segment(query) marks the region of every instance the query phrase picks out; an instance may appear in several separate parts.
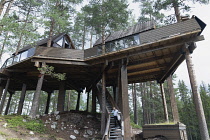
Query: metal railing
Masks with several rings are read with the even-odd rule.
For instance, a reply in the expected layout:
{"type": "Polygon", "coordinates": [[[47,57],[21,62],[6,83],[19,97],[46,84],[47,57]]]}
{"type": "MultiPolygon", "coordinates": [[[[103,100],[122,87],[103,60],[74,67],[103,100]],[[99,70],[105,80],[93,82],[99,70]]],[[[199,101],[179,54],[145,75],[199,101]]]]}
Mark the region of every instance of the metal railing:
{"type": "Polygon", "coordinates": [[[16,55],[14,55],[7,59],[6,60],[2,66],[1,68],[5,68],[12,65],[17,63],[30,57],[34,55],[35,51],[35,50],[34,46],[33,48],[31,48],[27,50],[16,55]]]}

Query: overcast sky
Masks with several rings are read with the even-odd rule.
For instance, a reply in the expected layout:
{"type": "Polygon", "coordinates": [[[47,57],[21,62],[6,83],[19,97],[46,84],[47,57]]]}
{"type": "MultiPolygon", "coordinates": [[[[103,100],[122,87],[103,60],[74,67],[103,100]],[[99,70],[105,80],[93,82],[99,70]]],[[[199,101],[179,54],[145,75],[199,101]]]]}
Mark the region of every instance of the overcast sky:
{"type": "MultiPolygon", "coordinates": [[[[207,24],[207,25],[203,32],[202,31],[202,35],[204,35],[205,39],[204,41],[197,42],[197,47],[193,53],[192,55],[194,67],[198,84],[201,84],[202,81],[206,84],[210,83],[210,15],[209,17],[210,11],[210,4],[208,5],[193,4],[192,7],[193,7],[192,10],[187,14],[190,14],[190,18],[193,15],[195,15],[207,24]]],[[[179,77],[176,79],[179,79],[184,80],[187,85],[189,86],[190,84],[189,78],[187,70],[186,62],[184,61],[179,67],[176,71],[175,74],[179,77]]],[[[139,14],[139,4],[135,3],[137,4],[130,4],[130,9],[132,9],[137,18],[139,14]]]]}

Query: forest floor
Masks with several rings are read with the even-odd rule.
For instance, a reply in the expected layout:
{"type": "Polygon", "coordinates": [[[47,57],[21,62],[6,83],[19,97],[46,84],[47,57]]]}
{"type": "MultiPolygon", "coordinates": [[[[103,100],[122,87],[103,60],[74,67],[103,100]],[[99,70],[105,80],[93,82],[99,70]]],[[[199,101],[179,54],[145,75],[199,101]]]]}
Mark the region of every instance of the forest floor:
{"type": "MultiPolygon", "coordinates": [[[[24,119],[19,116],[16,117],[21,121],[21,123],[19,126],[19,122],[16,122],[17,118],[15,121],[5,116],[0,116],[0,140],[69,140],[73,139],[78,140],[96,140],[101,139],[100,130],[100,121],[97,117],[92,115],[92,114],[85,112],[68,112],[60,113],[60,115],[59,112],[56,113],[43,116],[39,116],[39,120],[42,120],[42,125],[43,129],[42,128],[38,128],[37,124],[33,126],[29,126],[32,130],[27,129],[21,126],[22,123],[31,124],[35,122],[30,123],[28,118],[24,119]],[[14,123],[13,125],[12,125],[7,121],[9,120],[14,123]],[[31,128],[33,127],[37,127],[37,129],[35,128],[31,128]],[[34,131],[38,129],[38,132],[34,131]],[[40,131],[43,131],[43,132],[40,133],[40,131]],[[18,125],[14,125],[15,123],[18,125]]],[[[11,118],[15,118],[15,116],[11,116],[11,118]]]]}

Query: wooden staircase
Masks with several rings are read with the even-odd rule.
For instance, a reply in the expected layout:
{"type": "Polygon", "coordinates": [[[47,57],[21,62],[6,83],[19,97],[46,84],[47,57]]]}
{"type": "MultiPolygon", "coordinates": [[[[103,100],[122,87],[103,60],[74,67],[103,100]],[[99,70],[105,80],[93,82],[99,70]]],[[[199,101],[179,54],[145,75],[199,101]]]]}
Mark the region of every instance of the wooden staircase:
{"type": "MultiPolygon", "coordinates": [[[[115,128],[115,123],[114,116],[111,114],[110,113],[111,117],[110,115],[109,128],[109,134],[108,139],[111,140],[123,140],[122,132],[122,128],[118,127],[120,126],[116,127],[115,128]]],[[[106,105],[109,112],[111,112],[113,107],[109,100],[108,99],[106,105]]]]}

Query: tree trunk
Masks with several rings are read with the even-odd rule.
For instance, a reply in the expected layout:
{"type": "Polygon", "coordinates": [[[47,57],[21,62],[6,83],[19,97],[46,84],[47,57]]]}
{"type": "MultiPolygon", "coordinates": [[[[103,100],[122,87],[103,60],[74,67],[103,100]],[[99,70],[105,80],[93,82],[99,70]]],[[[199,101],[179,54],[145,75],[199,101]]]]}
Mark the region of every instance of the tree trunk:
{"type": "Polygon", "coordinates": [[[178,122],[179,122],[179,117],[178,110],[177,106],[176,99],[173,86],[172,75],[170,75],[167,80],[170,94],[170,98],[172,111],[173,118],[175,123],[178,122]]]}
{"type": "Polygon", "coordinates": [[[23,84],[22,89],[21,96],[19,102],[17,114],[20,115],[22,114],[22,111],[24,103],[26,91],[26,84],[23,84]]]}
{"type": "Polygon", "coordinates": [[[164,117],[166,118],[164,118],[166,122],[169,122],[168,113],[166,100],[165,95],[163,84],[164,83],[160,83],[161,92],[162,96],[163,107],[164,111],[164,117]]]}
{"type": "Polygon", "coordinates": [[[1,102],[0,109],[0,113],[1,115],[4,107],[5,101],[7,94],[8,89],[10,82],[10,78],[8,78],[7,81],[4,91],[3,98],[2,96],[1,102]]]}
{"type": "Polygon", "coordinates": [[[34,98],[33,98],[31,110],[29,115],[31,118],[35,118],[38,110],[39,104],[39,100],[42,86],[44,77],[44,74],[40,74],[40,76],[38,80],[36,90],[34,94],[34,98]]]}
{"type": "Polygon", "coordinates": [[[195,74],[193,65],[189,50],[190,49],[186,48],[186,55],[185,53],[186,62],[188,70],[191,86],[194,99],[194,102],[197,115],[199,124],[199,128],[201,136],[201,139],[204,140],[209,140],[209,134],[207,126],[204,112],[202,103],[200,95],[198,91],[198,90],[195,74]]]}
{"type": "Polygon", "coordinates": [[[69,90],[68,95],[67,99],[68,97],[67,104],[67,111],[70,111],[71,101],[71,91],[69,90]]]}
{"type": "Polygon", "coordinates": [[[4,90],[3,86],[0,86],[0,101],[3,93],[3,88],[4,90]]]}
{"type": "Polygon", "coordinates": [[[173,6],[175,13],[175,15],[178,23],[179,21],[180,23],[181,19],[179,7],[178,1],[177,0],[173,0],[173,6]]]}
{"type": "Polygon", "coordinates": [[[155,123],[154,117],[155,119],[154,112],[154,100],[152,87],[152,83],[150,80],[150,97],[151,103],[150,101],[151,105],[150,103],[150,111],[151,109],[150,113],[151,111],[150,115],[151,121],[150,119],[151,124],[155,123]]]}
{"type": "Polygon", "coordinates": [[[5,37],[3,43],[0,53],[0,60],[1,60],[4,50],[6,43],[6,42],[8,38],[8,32],[7,32],[5,37]]]}
{"type": "Polygon", "coordinates": [[[14,1],[15,0],[10,0],[10,1],[7,7],[3,17],[6,17],[8,15],[12,5],[13,5],[14,1]]]}
{"type": "Polygon", "coordinates": [[[105,54],[105,27],[102,27],[102,54],[105,54]]]}
{"type": "Polygon", "coordinates": [[[82,50],[84,50],[85,44],[85,39],[86,29],[84,25],[83,31],[83,35],[82,46],[82,50]]]}
{"type": "Polygon", "coordinates": [[[138,117],[137,104],[136,91],[136,83],[133,83],[132,90],[133,90],[132,95],[133,93],[133,102],[134,116],[134,123],[137,124],[138,124],[138,117]]]}
{"type": "Polygon", "coordinates": [[[55,22],[55,21],[52,17],[51,19],[51,24],[50,28],[49,37],[47,44],[47,47],[51,47],[52,41],[53,33],[55,22]]]}
{"type": "Polygon", "coordinates": [[[1,16],[5,5],[7,1],[8,0],[1,0],[0,3],[0,16],[1,16]]]}

